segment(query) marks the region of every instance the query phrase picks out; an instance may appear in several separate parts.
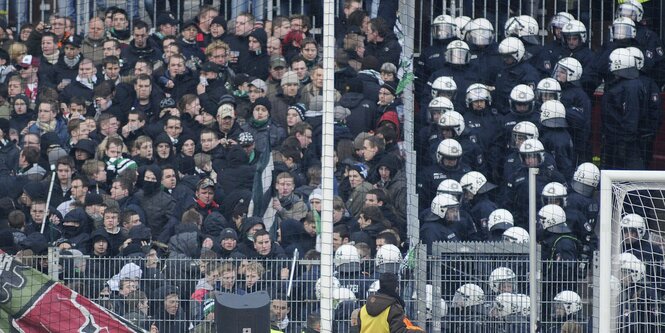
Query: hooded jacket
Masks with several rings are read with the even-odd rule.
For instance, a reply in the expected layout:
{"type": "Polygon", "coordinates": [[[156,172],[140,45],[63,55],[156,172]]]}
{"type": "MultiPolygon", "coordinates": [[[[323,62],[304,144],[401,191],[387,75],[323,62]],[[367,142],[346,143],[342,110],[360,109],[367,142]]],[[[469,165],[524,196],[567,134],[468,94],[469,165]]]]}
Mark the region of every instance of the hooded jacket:
{"type": "Polygon", "coordinates": [[[128,68],[134,68],[136,63],[139,59],[145,59],[150,60],[153,64],[157,61],[162,59],[162,56],[158,49],[152,47],[148,41],[146,41],[146,46],[143,48],[137,48],[133,39],[126,48],[122,49],[120,57],[124,60],[123,67],[128,68]]]}
{"type": "Polygon", "coordinates": [[[409,331],[403,321],[405,314],[404,309],[396,298],[384,294],[378,293],[369,297],[365,306],[362,307],[359,315],[360,329],[360,333],[404,333],[409,331]]]}
{"type": "Polygon", "coordinates": [[[18,168],[19,151],[15,144],[11,141],[6,141],[4,144],[0,141],[0,176],[7,176],[14,175],[15,170],[18,168]]]}
{"type": "Polygon", "coordinates": [[[344,107],[347,108],[351,111],[350,115],[346,117],[346,123],[351,132],[354,137],[360,133],[373,129],[376,109],[376,103],[366,98],[366,96],[361,92],[348,92],[340,97],[339,104],[344,107]]]}
{"type": "Polygon", "coordinates": [[[254,246],[253,239],[250,239],[248,233],[251,228],[258,224],[262,224],[265,230],[265,226],[262,219],[258,217],[247,217],[243,219],[240,229],[237,250],[247,256],[251,255],[254,250],[254,246]]]}
{"type": "Polygon", "coordinates": [[[299,257],[301,257],[309,250],[314,249],[316,242],[316,237],[311,237],[305,230],[303,224],[299,221],[292,219],[286,219],[280,224],[281,234],[281,240],[280,244],[283,247],[286,254],[291,257],[296,249],[299,251],[299,257]]]}
{"type": "Polygon", "coordinates": [[[402,218],[406,218],[406,179],[404,171],[401,164],[394,164],[402,162],[393,154],[388,154],[382,159],[381,159],[377,165],[377,169],[385,165],[390,171],[390,178],[386,181],[380,180],[376,183],[379,187],[384,189],[387,193],[390,201],[402,218]]]}
{"type": "Polygon", "coordinates": [[[237,144],[229,149],[226,157],[227,165],[224,169],[219,172],[217,176],[217,183],[222,188],[223,192],[227,194],[239,189],[252,191],[252,189],[255,173],[255,165],[249,165],[249,159],[246,153],[242,147],[237,144]]]}
{"type": "Polygon", "coordinates": [[[260,45],[260,51],[249,51],[247,57],[240,60],[240,70],[239,72],[247,74],[265,81],[269,77],[270,57],[267,52],[267,35],[264,29],[256,29],[251,32],[249,36],[257,39],[260,45]]]}
{"type": "Polygon", "coordinates": [[[139,179],[136,184],[143,189],[138,192],[136,196],[142,207],[146,216],[145,224],[150,227],[153,236],[160,235],[163,229],[171,219],[175,219],[174,215],[175,207],[175,201],[171,196],[160,189],[162,174],[161,169],[155,165],[139,168],[139,179]],[[152,184],[143,180],[147,170],[152,171],[158,180],[157,184],[152,184]]]}

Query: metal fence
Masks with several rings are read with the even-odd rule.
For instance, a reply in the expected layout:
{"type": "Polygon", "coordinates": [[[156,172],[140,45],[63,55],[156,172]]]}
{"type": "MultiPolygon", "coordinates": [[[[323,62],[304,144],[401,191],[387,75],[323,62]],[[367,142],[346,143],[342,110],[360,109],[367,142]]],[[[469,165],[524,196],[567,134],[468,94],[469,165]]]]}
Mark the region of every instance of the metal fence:
{"type": "MultiPolygon", "coordinates": [[[[419,246],[407,261],[386,268],[399,270],[401,278],[400,291],[405,302],[407,315],[429,332],[528,332],[530,311],[537,311],[541,332],[560,332],[562,327],[575,328],[574,332],[582,332],[592,327],[595,310],[593,303],[598,276],[591,279],[593,268],[585,261],[538,260],[536,281],[529,281],[529,245],[506,243],[474,243],[435,243],[433,255],[427,257],[424,246],[419,246]],[[565,290],[575,292],[580,298],[572,308],[554,298],[565,290]],[[530,283],[536,283],[538,291],[536,300],[527,297],[530,283]]],[[[159,259],[151,252],[144,258],[94,258],[89,256],[63,255],[52,249],[46,257],[20,258],[23,262],[61,281],[77,292],[146,329],[154,324],[161,328],[170,325],[188,330],[205,324],[205,315],[209,313],[204,301],[219,290],[239,294],[264,290],[272,296],[271,320],[291,331],[304,327],[308,315],[319,308],[317,281],[320,276],[320,262],[316,260],[200,259],[180,258],[159,259]],[[169,297],[176,299],[176,310],[171,306],[172,315],[167,310],[169,297]]],[[[363,306],[368,294],[376,291],[379,268],[372,259],[361,261],[361,271],[356,273],[342,273],[337,266],[335,276],[340,283],[334,294],[334,332],[348,332],[352,321],[353,311],[363,306]]]]}
{"type": "MultiPolygon", "coordinates": [[[[415,8],[415,24],[414,45],[416,53],[431,44],[432,40],[429,27],[435,17],[444,13],[455,16],[484,17],[491,21],[495,28],[497,41],[503,34],[503,27],[508,17],[523,14],[535,17],[540,25],[543,42],[547,39],[547,27],[552,16],[557,12],[564,11],[571,13],[585,24],[589,30],[589,45],[596,47],[609,37],[607,28],[611,25],[617,5],[617,1],[589,0],[519,0],[497,1],[477,0],[467,1],[445,0],[420,0],[412,4],[415,8]]],[[[155,23],[156,12],[161,9],[158,5],[159,0],[87,0],[83,1],[65,0],[40,1],[20,0],[14,1],[0,0],[0,11],[4,10],[10,18],[15,19],[19,27],[27,22],[42,21],[53,11],[69,16],[76,16],[79,32],[87,31],[86,27],[87,19],[104,8],[115,5],[125,8],[130,14],[155,23]]],[[[163,2],[173,4],[173,8],[163,5],[179,17],[186,19],[193,17],[202,5],[209,4],[219,8],[224,16],[229,20],[242,11],[250,11],[258,18],[270,20],[277,15],[305,14],[310,17],[314,33],[321,33],[322,22],[320,9],[316,2],[297,0],[220,1],[216,0],[172,0],[163,2]]],[[[644,3],[645,9],[645,18],[652,29],[662,35],[665,22],[665,5],[660,1],[649,1],[644,3]]],[[[343,1],[339,0],[335,9],[339,13],[343,1]]]]}

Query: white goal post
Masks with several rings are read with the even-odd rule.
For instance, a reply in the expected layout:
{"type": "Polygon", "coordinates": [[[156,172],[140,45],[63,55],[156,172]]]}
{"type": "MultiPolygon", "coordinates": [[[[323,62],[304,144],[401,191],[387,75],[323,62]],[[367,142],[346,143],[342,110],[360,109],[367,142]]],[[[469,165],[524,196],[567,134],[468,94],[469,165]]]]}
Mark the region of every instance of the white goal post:
{"type": "MultiPolygon", "coordinates": [[[[617,291],[612,289],[614,284],[612,277],[618,277],[618,256],[621,252],[620,223],[625,206],[633,203],[625,203],[632,198],[626,198],[629,192],[636,191],[638,196],[642,195],[637,191],[661,191],[659,193],[665,193],[665,171],[639,171],[617,170],[601,170],[600,195],[599,252],[599,294],[597,307],[599,307],[597,332],[617,332],[617,317],[620,313],[617,304],[617,291]]],[[[662,212],[662,207],[644,207],[654,212],[659,208],[662,212]]],[[[649,200],[649,204],[655,203],[647,194],[644,198],[649,200]]],[[[657,196],[658,205],[662,204],[662,197],[657,196]]],[[[642,198],[637,198],[638,203],[642,198]]],[[[656,224],[659,219],[655,219],[656,224]]]]}

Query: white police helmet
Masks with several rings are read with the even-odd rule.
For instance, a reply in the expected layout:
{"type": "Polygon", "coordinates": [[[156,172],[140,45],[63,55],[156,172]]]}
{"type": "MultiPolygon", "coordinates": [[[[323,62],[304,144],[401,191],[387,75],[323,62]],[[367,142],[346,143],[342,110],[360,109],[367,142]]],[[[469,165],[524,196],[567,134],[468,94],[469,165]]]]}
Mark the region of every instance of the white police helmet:
{"type": "Polygon", "coordinates": [[[456,65],[467,65],[470,61],[470,49],[468,45],[464,41],[458,40],[454,40],[447,45],[445,53],[445,58],[448,63],[456,65]]]}
{"type": "Polygon", "coordinates": [[[639,70],[637,69],[637,65],[635,57],[625,48],[617,48],[611,52],[609,58],[610,62],[609,67],[610,71],[615,75],[623,78],[634,79],[639,77],[639,70]]]}
{"type": "Polygon", "coordinates": [[[335,253],[335,268],[341,272],[355,272],[360,271],[361,267],[360,266],[361,259],[358,251],[354,245],[348,244],[344,244],[339,247],[335,253]]]}
{"type": "MultiPolygon", "coordinates": [[[[449,76],[443,76],[436,78],[432,84],[431,89],[432,98],[435,99],[439,97],[447,98],[451,100],[455,97],[457,90],[457,86],[453,78],[449,76]]],[[[451,109],[453,108],[451,102],[451,109]]]]}
{"type": "Polygon", "coordinates": [[[523,42],[519,39],[515,37],[508,37],[499,43],[498,50],[499,54],[505,57],[512,57],[516,62],[520,62],[523,58],[525,53],[525,48],[523,42]]]}
{"type": "Polygon", "coordinates": [[[490,214],[488,218],[487,227],[490,232],[497,230],[506,230],[514,226],[514,219],[512,214],[509,210],[499,208],[493,211],[490,214]]]}
{"type": "Polygon", "coordinates": [[[473,195],[485,193],[497,187],[497,186],[487,181],[486,177],[482,173],[475,171],[470,171],[461,177],[460,184],[464,190],[468,191],[473,195]]]}
{"type": "Polygon", "coordinates": [[[434,97],[430,102],[428,106],[429,113],[430,112],[439,112],[444,113],[449,111],[453,111],[454,109],[453,103],[451,102],[449,98],[445,97],[434,97]]]}
{"type": "Polygon", "coordinates": [[[375,264],[377,272],[382,273],[386,273],[388,272],[397,274],[399,270],[402,259],[400,250],[395,245],[391,244],[384,244],[377,252],[375,258],[375,264]]]}
{"type": "Polygon", "coordinates": [[[568,36],[579,36],[582,43],[586,43],[587,39],[587,30],[585,25],[580,21],[576,20],[572,20],[564,25],[562,29],[562,34],[564,38],[568,36]]]}
{"type": "Polygon", "coordinates": [[[521,104],[526,105],[529,107],[527,111],[519,111],[522,114],[529,113],[534,111],[535,101],[535,95],[533,90],[530,86],[523,84],[519,84],[512,88],[510,94],[510,98],[509,102],[511,110],[511,112],[517,112],[516,109],[517,104],[521,104]]]}
{"type": "Polygon", "coordinates": [[[435,40],[444,40],[448,39],[455,38],[457,34],[457,28],[454,19],[449,15],[438,15],[434,20],[431,25],[432,35],[435,40]]]}
{"type": "MultiPolygon", "coordinates": [[[[321,299],[322,295],[321,288],[322,290],[322,278],[318,278],[316,282],[315,287],[315,295],[317,299],[321,299]]],[[[333,290],[338,289],[341,287],[340,281],[335,277],[331,277],[332,281],[332,288],[333,290]]]]}
{"type": "Polygon", "coordinates": [[[538,82],[535,93],[539,100],[559,100],[561,93],[561,87],[558,81],[552,78],[544,78],[538,82]]]}
{"type": "Polygon", "coordinates": [[[504,231],[503,236],[503,240],[509,242],[519,244],[529,243],[529,234],[525,229],[520,227],[514,226],[504,231]]]}
{"type": "Polygon", "coordinates": [[[556,14],[555,14],[552,19],[549,25],[550,32],[556,37],[554,29],[562,29],[566,23],[570,22],[571,21],[576,19],[573,15],[566,12],[560,12],[556,14]]]}
{"type": "Polygon", "coordinates": [[[577,59],[571,57],[567,57],[559,60],[555,66],[553,72],[553,78],[562,83],[565,82],[572,82],[580,80],[583,72],[583,68],[581,64],[577,59]],[[557,73],[561,71],[565,73],[565,81],[562,81],[562,78],[558,77],[557,73]]]}
{"type": "Polygon", "coordinates": [[[599,184],[600,180],[600,171],[597,166],[588,162],[586,162],[579,165],[574,173],[571,185],[574,191],[581,194],[585,196],[590,196],[599,184]]]}
{"type": "Polygon", "coordinates": [[[431,212],[442,219],[446,219],[446,216],[448,209],[458,207],[459,203],[457,199],[451,195],[447,194],[439,194],[431,201],[431,212]]]}
{"type": "Polygon", "coordinates": [[[489,285],[491,289],[494,293],[499,293],[501,290],[501,283],[513,283],[517,281],[517,276],[511,268],[505,267],[498,267],[492,271],[489,277],[489,285]]]}
{"type": "Polygon", "coordinates": [[[539,210],[538,215],[538,220],[539,222],[545,230],[554,233],[566,233],[571,232],[566,223],[566,214],[562,207],[555,205],[551,204],[543,207],[539,210]]]}
{"type": "Polygon", "coordinates": [[[507,20],[505,26],[505,36],[508,37],[510,36],[517,37],[531,44],[539,44],[538,35],[539,29],[538,22],[532,17],[528,15],[521,15],[516,17],[512,17],[507,20]]]}
{"type": "Polygon", "coordinates": [[[471,44],[480,46],[484,46],[489,45],[493,42],[494,38],[494,29],[492,23],[488,20],[484,18],[476,18],[468,23],[465,28],[465,36],[464,40],[471,44]]]}
{"type": "Polygon", "coordinates": [[[637,33],[636,28],[635,22],[631,18],[625,17],[619,17],[614,20],[612,25],[611,36],[612,40],[622,40],[631,39],[635,38],[637,33]]]}
{"type": "Polygon", "coordinates": [[[472,102],[480,100],[484,100],[487,101],[487,104],[491,104],[492,100],[491,94],[488,87],[486,85],[478,83],[474,83],[467,88],[465,102],[466,100],[466,107],[470,107],[472,102]]]}
{"type": "Polygon", "coordinates": [[[565,311],[566,315],[572,315],[578,312],[582,309],[582,303],[581,298],[576,292],[568,290],[564,290],[556,295],[554,298],[555,304],[562,306],[565,311]]]}
{"type": "Polygon", "coordinates": [[[437,194],[449,194],[455,197],[458,202],[463,194],[463,189],[460,183],[453,179],[446,179],[441,181],[437,187],[437,194]]]}
{"type": "Polygon", "coordinates": [[[645,221],[643,217],[637,214],[626,214],[621,220],[620,225],[622,229],[632,229],[636,231],[638,235],[639,239],[643,239],[646,234],[647,229],[645,221]]]}
{"type": "Polygon", "coordinates": [[[464,38],[466,27],[471,20],[471,18],[467,16],[458,16],[454,18],[457,30],[457,38],[461,40],[464,40],[464,38]]]}
{"type": "Polygon", "coordinates": [[[500,318],[515,314],[522,315],[526,315],[529,313],[530,305],[529,296],[521,294],[503,293],[498,295],[495,299],[492,309],[490,311],[490,315],[494,317],[500,317],[500,318]]]}
{"type": "Polygon", "coordinates": [[[539,132],[537,127],[532,123],[528,121],[522,121],[513,126],[511,133],[511,139],[510,146],[513,148],[519,148],[523,142],[529,139],[539,139],[539,132]]]}
{"type": "Polygon", "coordinates": [[[553,204],[563,206],[561,207],[566,207],[567,203],[567,191],[566,187],[562,184],[558,182],[551,182],[546,184],[541,193],[541,197],[543,205],[553,204]],[[560,204],[558,203],[560,200],[560,204]]]}
{"type": "Polygon", "coordinates": [[[521,145],[519,149],[521,159],[524,164],[527,158],[532,157],[536,157],[539,159],[538,164],[539,165],[543,163],[545,155],[544,154],[545,150],[543,144],[537,139],[526,139],[521,145]]]}
{"type": "Polygon", "coordinates": [[[630,277],[631,282],[637,283],[643,280],[646,274],[646,267],[644,263],[634,255],[628,252],[624,252],[619,256],[620,266],[621,270],[630,277]]]}
{"type": "Polygon", "coordinates": [[[551,128],[564,128],[569,126],[566,119],[566,111],[565,107],[562,103],[557,100],[548,100],[541,105],[540,121],[543,126],[551,128]]]}
{"type": "Polygon", "coordinates": [[[438,125],[440,129],[452,129],[454,133],[454,137],[458,137],[461,136],[465,128],[465,124],[463,116],[458,112],[454,111],[450,111],[441,115],[439,119],[438,125]]]}
{"type": "Polygon", "coordinates": [[[445,139],[437,146],[437,162],[440,164],[443,158],[459,160],[463,153],[462,147],[457,140],[453,139],[445,139]]]}
{"type": "Polygon", "coordinates": [[[638,70],[642,70],[644,66],[644,53],[638,47],[634,47],[630,46],[632,47],[626,47],[630,54],[635,58],[636,66],[638,70]]]}
{"type": "Polygon", "coordinates": [[[453,297],[452,304],[453,307],[468,307],[473,306],[480,305],[484,303],[484,293],[481,287],[475,284],[469,283],[461,286],[457,289],[453,297]]]}
{"type": "Polygon", "coordinates": [[[370,286],[367,291],[367,296],[377,293],[380,288],[380,282],[379,280],[375,280],[370,286]]]}
{"type": "Polygon", "coordinates": [[[346,301],[351,301],[356,300],[356,296],[354,292],[348,288],[341,287],[339,288],[334,288],[333,291],[333,299],[334,307],[336,308],[339,303],[346,301]]]}
{"type": "Polygon", "coordinates": [[[636,22],[641,22],[643,17],[644,10],[642,4],[637,0],[628,0],[622,2],[618,7],[616,17],[626,17],[631,19],[636,22]]]}

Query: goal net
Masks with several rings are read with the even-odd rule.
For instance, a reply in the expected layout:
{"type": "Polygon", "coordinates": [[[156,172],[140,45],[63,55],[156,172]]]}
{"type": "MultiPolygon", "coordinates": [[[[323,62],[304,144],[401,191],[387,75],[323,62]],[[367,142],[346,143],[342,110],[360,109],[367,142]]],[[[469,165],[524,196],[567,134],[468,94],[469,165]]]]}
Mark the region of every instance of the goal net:
{"type": "Polygon", "coordinates": [[[665,325],[665,268],[663,264],[663,252],[665,232],[665,172],[649,171],[605,171],[601,172],[599,277],[599,315],[597,323],[598,332],[659,332],[665,325]]]}

